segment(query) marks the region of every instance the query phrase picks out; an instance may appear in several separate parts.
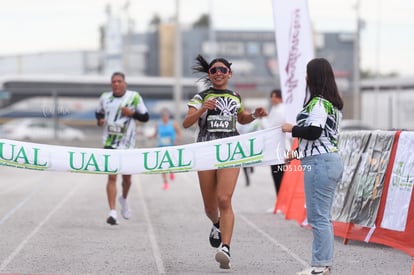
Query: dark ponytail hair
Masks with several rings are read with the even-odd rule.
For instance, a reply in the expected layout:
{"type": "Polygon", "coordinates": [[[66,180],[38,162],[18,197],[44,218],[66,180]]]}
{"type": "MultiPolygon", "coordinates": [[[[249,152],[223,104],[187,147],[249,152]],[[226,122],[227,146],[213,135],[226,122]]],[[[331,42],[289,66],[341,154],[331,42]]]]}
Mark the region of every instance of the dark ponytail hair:
{"type": "Polygon", "coordinates": [[[204,73],[208,75],[206,75],[201,77],[199,80],[203,81],[206,84],[210,84],[210,80],[208,76],[209,70],[216,62],[221,62],[226,66],[228,67],[231,72],[231,67],[232,63],[231,63],[227,60],[224,58],[216,58],[209,62],[200,54],[196,56],[196,63],[192,68],[194,73],[204,73]]]}
{"type": "Polygon", "coordinates": [[[342,110],[343,108],[343,101],[339,93],[332,68],[330,64],[326,59],[322,58],[315,58],[308,63],[306,69],[307,75],[307,79],[306,83],[309,94],[308,100],[305,102],[305,106],[312,98],[319,96],[331,102],[337,109],[342,110]]]}

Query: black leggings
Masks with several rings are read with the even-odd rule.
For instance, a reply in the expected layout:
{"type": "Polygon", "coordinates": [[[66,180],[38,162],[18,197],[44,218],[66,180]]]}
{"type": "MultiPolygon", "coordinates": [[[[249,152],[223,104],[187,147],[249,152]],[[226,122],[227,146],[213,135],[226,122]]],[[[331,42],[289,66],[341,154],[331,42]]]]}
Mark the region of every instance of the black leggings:
{"type": "Polygon", "coordinates": [[[277,195],[278,195],[281,185],[282,179],[284,172],[285,164],[277,164],[275,165],[271,165],[271,172],[275,188],[276,194],[277,195]]]}
{"type": "Polygon", "coordinates": [[[249,174],[254,172],[254,167],[243,167],[243,171],[245,176],[246,182],[246,186],[249,186],[250,184],[250,178],[249,174]]]}

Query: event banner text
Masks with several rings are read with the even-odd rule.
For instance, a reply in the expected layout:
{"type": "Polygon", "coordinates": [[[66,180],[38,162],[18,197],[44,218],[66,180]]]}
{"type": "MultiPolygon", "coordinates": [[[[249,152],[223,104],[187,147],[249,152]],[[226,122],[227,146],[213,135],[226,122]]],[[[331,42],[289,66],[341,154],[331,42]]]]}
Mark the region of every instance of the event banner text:
{"type": "Polygon", "coordinates": [[[0,165],[26,169],[101,174],[128,174],[151,173],[183,172],[218,169],[232,167],[267,165],[283,163],[285,154],[284,135],[279,126],[246,134],[212,141],[188,144],[179,146],[173,146],[154,148],[132,149],[120,149],[116,150],[74,147],[42,144],[0,139],[0,165]]]}

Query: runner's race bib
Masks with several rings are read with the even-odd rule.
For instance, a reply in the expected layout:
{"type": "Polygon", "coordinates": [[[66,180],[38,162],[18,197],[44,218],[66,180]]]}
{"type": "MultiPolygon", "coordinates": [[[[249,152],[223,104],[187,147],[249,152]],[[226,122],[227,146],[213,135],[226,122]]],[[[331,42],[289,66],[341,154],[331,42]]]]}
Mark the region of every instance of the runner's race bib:
{"type": "Polygon", "coordinates": [[[213,115],[209,115],[207,118],[207,131],[210,132],[234,132],[236,128],[235,117],[233,116],[213,115]]]}
{"type": "Polygon", "coordinates": [[[114,135],[120,135],[124,134],[125,127],[119,126],[120,125],[110,124],[112,125],[108,125],[108,133],[114,135]]]}
{"type": "Polygon", "coordinates": [[[172,138],[170,137],[164,137],[160,138],[159,142],[161,146],[169,146],[173,144],[172,138]]]}

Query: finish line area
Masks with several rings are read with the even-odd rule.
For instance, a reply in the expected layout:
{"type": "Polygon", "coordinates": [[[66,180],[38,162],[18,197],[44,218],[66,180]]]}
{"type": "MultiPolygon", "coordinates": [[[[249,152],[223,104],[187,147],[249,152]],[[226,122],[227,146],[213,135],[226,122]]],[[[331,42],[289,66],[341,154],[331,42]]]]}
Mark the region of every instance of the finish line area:
{"type": "MultiPolygon", "coordinates": [[[[0,274],[195,274],[216,274],[222,272],[214,260],[215,250],[209,246],[208,237],[211,225],[204,213],[196,172],[178,173],[168,190],[162,190],[161,174],[141,174],[133,176],[133,183],[129,198],[132,215],[130,220],[120,219],[120,226],[110,226],[106,223],[107,205],[105,189],[106,175],[86,174],[19,169],[8,167],[0,167],[1,178],[0,187],[0,274]]],[[[251,176],[251,184],[247,187],[241,172],[233,199],[233,205],[236,220],[232,243],[232,273],[237,274],[295,274],[309,262],[312,235],[310,230],[299,226],[295,221],[287,220],[280,214],[273,214],[265,211],[275,206],[275,191],[270,175],[270,167],[259,165],[251,176]]],[[[412,258],[400,251],[380,245],[350,241],[344,246],[342,238],[335,238],[334,274],[410,274],[412,258]]]]}

